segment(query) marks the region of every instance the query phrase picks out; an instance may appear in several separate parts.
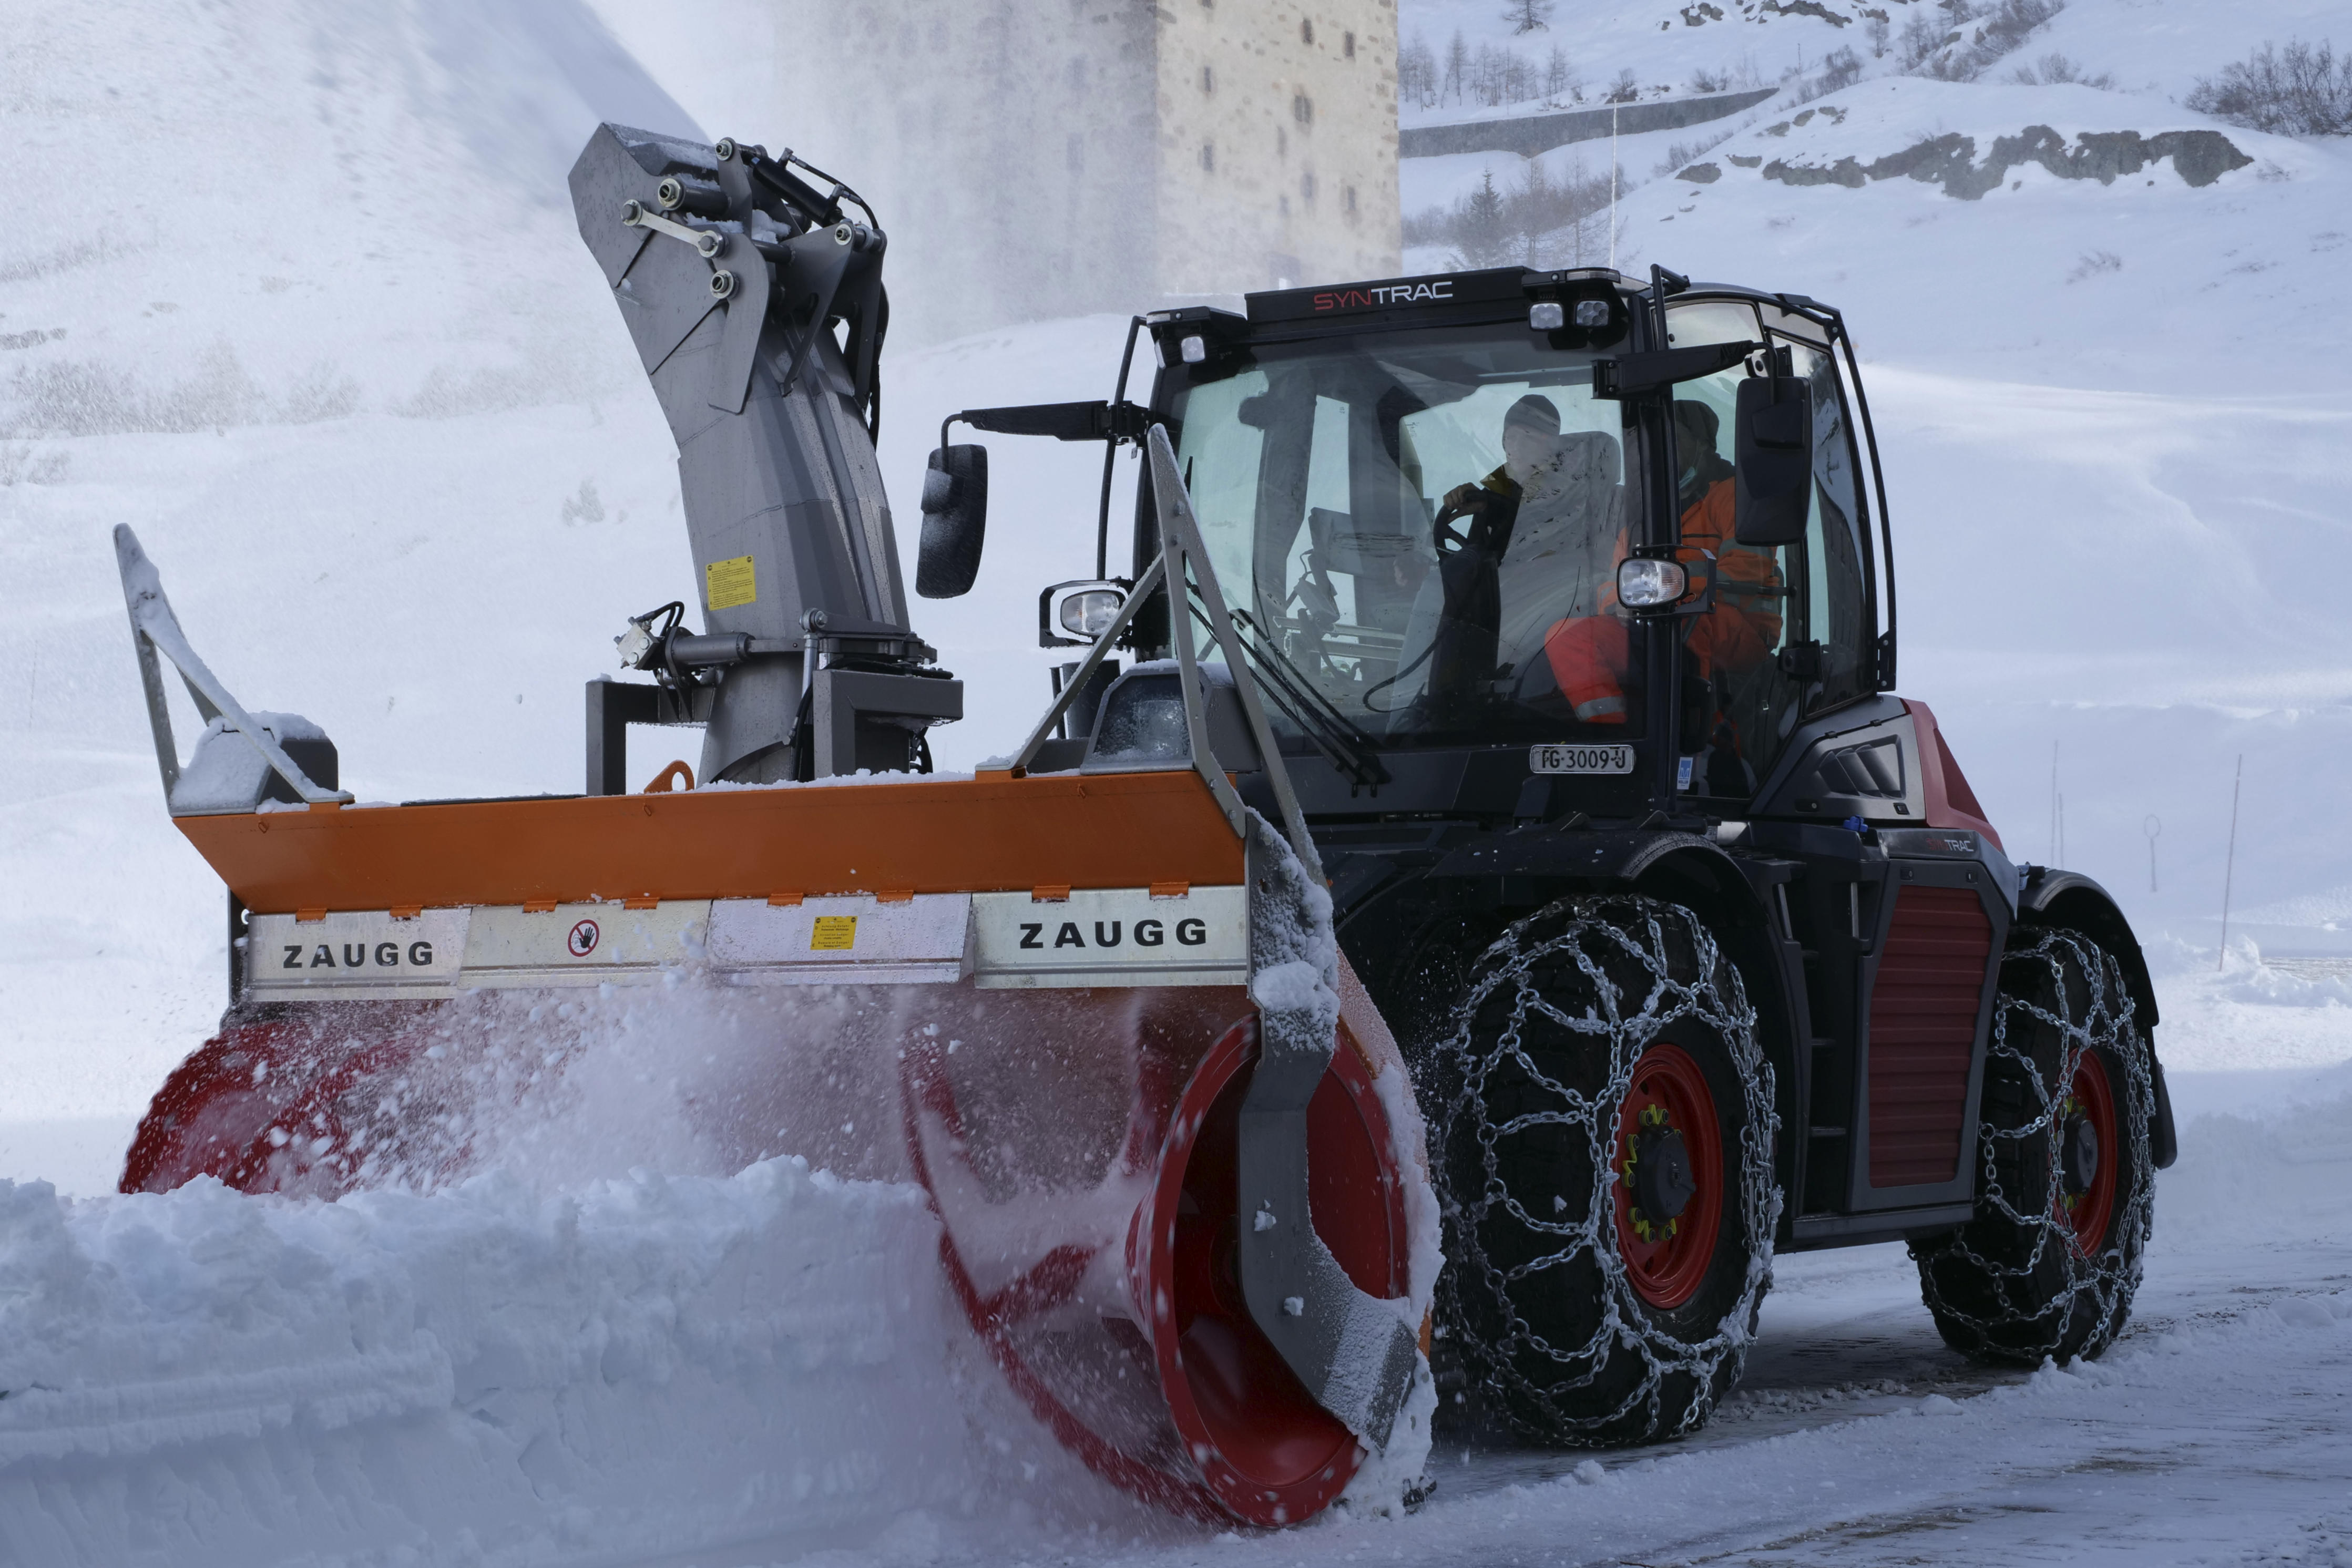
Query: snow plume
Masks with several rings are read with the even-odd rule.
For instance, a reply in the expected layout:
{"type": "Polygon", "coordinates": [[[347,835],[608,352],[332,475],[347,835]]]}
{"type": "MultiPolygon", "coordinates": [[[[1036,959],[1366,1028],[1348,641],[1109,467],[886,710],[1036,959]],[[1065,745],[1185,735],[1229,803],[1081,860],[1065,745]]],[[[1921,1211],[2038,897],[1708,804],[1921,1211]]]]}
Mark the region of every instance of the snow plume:
{"type": "MultiPolygon", "coordinates": [[[[691,961],[667,971],[660,984],[568,991],[474,993],[387,1026],[381,1003],[363,1006],[356,1015],[380,1064],[331,1100],[358,1186],[436,1191],[489,1170],[539,1191],[562,1192],[648,1167],[668,1174],[723,1178],[755,1162],[788,1155],[846,1178],[911,1180],[899,1076],[907,1049],[919,1034],[984,1053],[1011,1075],[1043,1074],[1066,1085],[1088,1073],[1080,1061],[1103,1026],[1084,991],[1002,992],[935,986],[740,988],[711,982],[691,961]]],[[[315,1063],[352,1060],[351,1031],[339,1009],[317,1009],[302,1039],[281,1051],[269,1080],[318,1078],[315,1063]]],[[[1062,1128],[1033,1128],[1021,1153],[1051,1167],[1082,1141],[1062,1128]]],[[[291,1190],[331,1192],[345,1184],[332,1176],[323,1185],[293,1181],[291,1190]]],[[[308,1124],[289,1122],[297,1155],[308,1124]]]]}
{"type": "Polygon", "coordinates": [[[483,993],[441,1009],[375,1100],[362,1181],[425,1189],[492,1167],[539,1188],[557,1190],[646,1167],[674,1174],[724,1177],[753,1161],[789,1153],[842,1175],[892,1180],[907,1174],[898,1127],[896,1041],[910,1028],[917,992],[911,988],[795,988],[786,993],[706,985],[680,967],[653,988],[604,987],[592,993],[483,993]]]}
{"type": "MultiPolygon", "coordinates": [[[[47,1183],[0,1184],[0,1563],[604,1563],[723,1549],[761,1563],[839,1548],[918,1562],[1014,1519],[1034,1542],[1037,1521],[1162,1528],[1086,1474],[1020,1409],[949,1301],[939,1270],[939,1225],[919,1189],[905,1183],[893,1041],[915,1026],[916,988],[737,990],[703,984],[684,968],[660,987],[478,998],[420,1015],[395,1066],[334,1102],[363,1164],[361,1190],[334,1200],[239,1195],[205,1177],[173,1192],[62,1202],[47,1183]]],[[[322,1013],[317,1044],[342,1039],[322,1013]]]]}

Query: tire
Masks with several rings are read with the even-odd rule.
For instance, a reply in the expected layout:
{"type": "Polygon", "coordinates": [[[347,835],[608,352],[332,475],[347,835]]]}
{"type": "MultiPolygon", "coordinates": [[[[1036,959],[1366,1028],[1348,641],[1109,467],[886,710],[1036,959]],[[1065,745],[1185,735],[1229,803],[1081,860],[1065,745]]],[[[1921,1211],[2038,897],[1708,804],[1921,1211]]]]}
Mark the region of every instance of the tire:
{"type": "Polygon", "coordinates": [[[1472,965],[1452,1031],[1424,1055],[1424,1078],[1439,1113],[1437,1176],[1447,1262],[1437,1293],[1449,1405],[1548,1446],[1608,1446],[1654,1441],[1698,1429],[1739,1377],[1769,1279],[1780,1197],[1775,1176],[1773,1083],[1740,977],[1695,913],[1649,898],[1609,896],[1565,900],[1514,925],[1472,965]],[[1674,1180],[1677,1145],[1687,1179],[1674,1180]]]}
{"type": "Polygon", "coordinates": [[[1924,1298],[1946,1343],[1974,1360],[2021,1365],[2097,1356],[2126,1323],[2140,1280],[2152,1209],[2152,1053],[2135,1020],[2133,1002],[2116,959],[2085,936],[2061,930],[2018,931],[2003,957],[1982,1097],[1977,1214],[1958,1234],[1913,1244],[1924,1298]]]}

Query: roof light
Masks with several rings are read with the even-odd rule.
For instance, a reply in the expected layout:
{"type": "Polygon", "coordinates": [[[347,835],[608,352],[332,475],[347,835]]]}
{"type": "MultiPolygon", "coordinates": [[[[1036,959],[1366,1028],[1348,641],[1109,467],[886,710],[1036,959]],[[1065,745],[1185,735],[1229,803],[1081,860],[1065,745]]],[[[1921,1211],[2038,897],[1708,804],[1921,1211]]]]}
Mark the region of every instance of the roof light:
{"type": "Polygon", "coordinates": [[[1565,313],[1563,305],[1557,301],[1540,301],[1531,305],[1528,315],[1529,329],[1539,331],[1559,330],[1565,325],[1565,313]]]}
{"type": "Polygon", "coordinates": [[[1182,361],[1188,364],[1200,364],[1207,359],[1207,348],[1205,340],[1202,335],[1195,334],[1183,337],[1180,344],[1180,350],[1182,361]]]}
{"type": "Polygon", "coordinates": [[[1579,328],[1594,329],[1606,327],[1611,320],[1612,309],[1609,300],[1596,298],[1587,298],[1577,301],[1574,313],[1575,323],[1579,328]]]}

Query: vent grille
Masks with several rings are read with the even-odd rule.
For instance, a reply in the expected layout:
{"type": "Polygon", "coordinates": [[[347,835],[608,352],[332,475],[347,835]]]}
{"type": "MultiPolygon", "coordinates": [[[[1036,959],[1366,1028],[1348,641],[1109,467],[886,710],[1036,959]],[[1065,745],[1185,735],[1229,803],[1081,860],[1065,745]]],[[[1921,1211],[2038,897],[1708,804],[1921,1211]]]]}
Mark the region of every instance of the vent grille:
{"type": "Polygon", "coordinates": [[[1874,989],[1869,1014],[1869,1179],[1874,1188],[1949,1183],[1958,1173],[1967,1092],[1976,1027],[1992,944],[1991,924],[1972,889],[1901,886],[1874,989]]]}

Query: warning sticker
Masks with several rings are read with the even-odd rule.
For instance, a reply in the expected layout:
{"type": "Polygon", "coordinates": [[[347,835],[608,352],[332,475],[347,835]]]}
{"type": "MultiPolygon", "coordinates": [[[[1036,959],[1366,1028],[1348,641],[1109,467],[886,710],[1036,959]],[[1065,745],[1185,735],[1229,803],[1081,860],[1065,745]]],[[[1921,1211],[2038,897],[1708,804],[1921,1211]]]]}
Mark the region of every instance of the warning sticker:
{"type": "Polygon", "coordinates": [[[814,919],[811,945],[811,951],[836,951],[852,949],[854,944],[857,917],[854,915],[820,915],[814,919]]]}
{"type": "Polygon", "coordinates": [[[753,557],[748,555],[709,563],[706,568],[707,607],[713,612],[753,603],[756,599],[753,557]]]}

